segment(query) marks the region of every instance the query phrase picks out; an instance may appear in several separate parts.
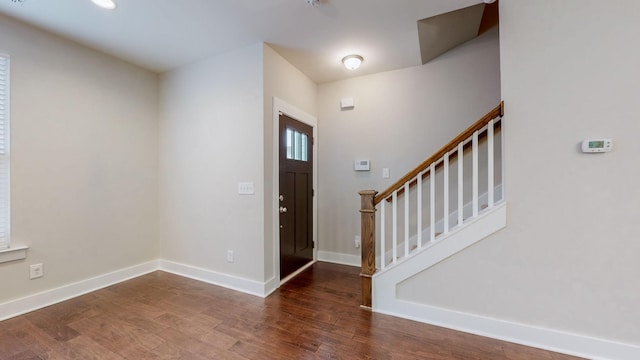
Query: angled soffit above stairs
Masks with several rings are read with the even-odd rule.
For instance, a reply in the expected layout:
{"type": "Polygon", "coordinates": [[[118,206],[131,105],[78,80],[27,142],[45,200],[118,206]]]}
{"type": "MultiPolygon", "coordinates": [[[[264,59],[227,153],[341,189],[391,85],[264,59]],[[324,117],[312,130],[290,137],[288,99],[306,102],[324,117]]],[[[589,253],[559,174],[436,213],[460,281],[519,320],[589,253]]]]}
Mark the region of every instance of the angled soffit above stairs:
{"type": "Polygon", "coordinates": [[[483,33],[498,23],[498,0],[491,4],[485,4],[483,3],[420,20],[418,22],[419,41],[420,45],[422,64],[425,64],[431,60],[464,43],[474,38],[483,33]]]}

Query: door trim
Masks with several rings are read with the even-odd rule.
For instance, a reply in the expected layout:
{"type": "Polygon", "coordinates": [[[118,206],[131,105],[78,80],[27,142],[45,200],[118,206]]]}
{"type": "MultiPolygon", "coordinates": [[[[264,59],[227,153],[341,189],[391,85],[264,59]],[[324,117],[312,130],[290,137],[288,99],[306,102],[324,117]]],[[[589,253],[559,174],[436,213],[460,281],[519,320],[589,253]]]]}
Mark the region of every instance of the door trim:
{"type": "MultiPolygon", "coordinates": [[[[314,241],[313,258],[313,262],[317,261],[318,248],[319,244],[318,239],[317,203],[318,193],[317,178],[318,174],[317,147],[318,136],[317,129],[317,117],[313,116],[298,108],[276,97],[273,97],[273,112],[272,116],[273,140],[272,156],[273,162],[273,173],[272,216],[273,262],[275,279],[280,279],[280,254],[279,231],[279,214],[278,210],[279,198],[279,114],[282,113],[313,128],[313,137],[314,139],[312,148],[313,166],[313,180],[312,178],[314,193],[312,206],[313,216],[313,228],[312,232],[314,241]]],[[[289,280],[292,277],[287,277],[278,283],[277,287],[289,280]]]]}

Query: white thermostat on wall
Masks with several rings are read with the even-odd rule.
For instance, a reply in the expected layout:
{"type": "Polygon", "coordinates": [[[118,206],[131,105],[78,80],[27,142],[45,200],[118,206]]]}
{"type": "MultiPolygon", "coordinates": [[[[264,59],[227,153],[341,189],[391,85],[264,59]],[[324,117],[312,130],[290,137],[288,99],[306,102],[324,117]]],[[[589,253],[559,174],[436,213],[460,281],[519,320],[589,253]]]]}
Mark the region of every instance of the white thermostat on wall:
{"type": "Polygon", "coordinates": [[[354,163],[354,170],[357,171],[369,171],[370,169],[370,164],[369,160],[355,160],[354,163]]]}
{"type": "Polygon", "coordinates": [[[588,139],[583,141],[581,146],[582,152],[587,153],[597,153],[608,152],[612,150],[613,143],[611,139],[588,139]]]}

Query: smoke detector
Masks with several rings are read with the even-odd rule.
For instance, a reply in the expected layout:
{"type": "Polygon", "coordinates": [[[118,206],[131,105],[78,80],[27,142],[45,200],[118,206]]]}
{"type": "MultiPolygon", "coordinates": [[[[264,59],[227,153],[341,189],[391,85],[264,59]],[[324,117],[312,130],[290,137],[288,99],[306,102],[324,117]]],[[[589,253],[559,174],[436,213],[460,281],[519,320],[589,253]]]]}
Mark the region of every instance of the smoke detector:
{"type": "Polygon", "coordinates": [[[318,6],[320,2],[320,0],[306,0],[307,4],[314,7],[318,6]]]}

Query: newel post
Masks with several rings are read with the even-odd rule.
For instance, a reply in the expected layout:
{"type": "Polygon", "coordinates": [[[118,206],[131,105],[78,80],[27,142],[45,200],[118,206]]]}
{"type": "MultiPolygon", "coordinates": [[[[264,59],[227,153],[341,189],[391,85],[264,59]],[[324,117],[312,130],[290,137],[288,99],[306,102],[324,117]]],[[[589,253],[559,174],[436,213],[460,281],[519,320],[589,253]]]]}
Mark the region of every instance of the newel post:
{"type": "Polygon", "coordinates": [[[372,276],[375,272],[375,215],[376,209],[374,203],[374,198],[378,191],[372,190],[359,191],[361,198],[361,207],[360,211],[361,215],[361,279],[362,301],[361,308],[372,309],[372,276]]]}

